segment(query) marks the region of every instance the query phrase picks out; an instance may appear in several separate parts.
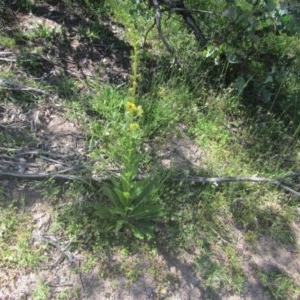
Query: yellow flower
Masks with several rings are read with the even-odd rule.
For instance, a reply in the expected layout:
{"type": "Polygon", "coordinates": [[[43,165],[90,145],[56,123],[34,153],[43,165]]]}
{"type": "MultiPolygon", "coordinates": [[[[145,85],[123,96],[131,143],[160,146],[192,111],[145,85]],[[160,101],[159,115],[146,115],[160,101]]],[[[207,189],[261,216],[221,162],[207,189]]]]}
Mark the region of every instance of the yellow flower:
{"type": "Polygon", "coordinates": [[[128,101],[134,103],[135,103],[135,98],[131,96],[130,96],[128,101]]]}
{"type": "Polygon", "coordinates": [[[137,109],[135,104],[132,102],[128,101],[125,106],[126,106],[127,110],[132,113],[134,113],[136,110],[137,109]]]}
{"type": "Polygon", "coordinates": [[[142,116],[143,112],[142,105],[141,107],[140,105],[136,107],[136,115],[138,116],[142,116]]]}
{"type": "Polygon", "coordinates": [[[134,131],[138,129],[139,128],[139,124],[137,123],[132,123],[129,125],[129,129],[132,131],[134,131]]]}

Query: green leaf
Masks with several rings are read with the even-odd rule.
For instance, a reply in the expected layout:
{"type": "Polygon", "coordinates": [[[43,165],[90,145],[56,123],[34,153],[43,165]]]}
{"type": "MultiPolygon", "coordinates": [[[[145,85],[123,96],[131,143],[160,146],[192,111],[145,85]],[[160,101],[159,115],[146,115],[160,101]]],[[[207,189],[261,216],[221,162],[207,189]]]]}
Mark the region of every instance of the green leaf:
{"type": "Polygon", "coordinates": [[[166,213],[164,208],[162,205],[158,204],[156,205],[141,205],[141,206],[134,209],[129,215],[130,218],[136,220],[153,220],[163,216],[165,216],[166,213]]]}
{"type": "Polygon", "coordinates": [[[139,239],[149,238],[150,239],[155,237],[154,234],[154,233],[151,227],[151,224],[147,223],[140,226],[136,225],[132,225],[131,228],[131,230],[134,236],[135,237],[139,239]]]}
{"type": "Polygon", "coordinates": [[[130,193],[128,192],[122,192],[122,194],[125,200],[126,198],[127,202],[130,198],[130,193]]]}
{"type": "Polygon", "coordinates": [[[94,205],[94,214],[99,217],[102,218],[107,218],[109,215],[109,211],[107,207],[103,204],[96,204],[98,205],[94,205]]]}
{"type": "Polygon", "coordinates": [[[267,9],[270,11],[272,11],[276,9],[278,1],[274,0],[268,0],[264,1],[266,2],[267,9]]]}
{"type": "Polygon", "coordinates": [[[240,7],[244,10],[250,12],[252,11],[253,7],[253,5],[245,0],[235,0],[235,4],[239,7],[240,7]]]}
{"type": "Polygon", "coordinates": [[[125,223],[125,221],[123,220],[118,220],[116,223],[116,227],[115,228],[116,232],[119,232],[123,227],[125,223]]]}
{"type": "Polygon", "coordinates": [[[131,187],[131,182],[132,178],[130,177],[132,177],[131,173],[126,173],[128,174],[123,173],[121,176],[121,181],[122,189],[125,191],[130,191],[131,187]]]}
{"type": "Polygon", "coordinates": [[[113,191],[118,198],[118,199],[123,206],[123,199],[124,201],[123,194],[123,190],[120,189],[116,187],[115,188],[114,186],[113,191]]]}
{"type": "Polygon", "coordinates": [[[133,227],[131,229],[134,236],[135,237],[141,240],[145,238],[145,233],[141,230],[139,230],[139,228],[135,226],[131,226],[133,227]]]}
{"type": "Polygon", "coordinates": [[[114,205],[112,206],[118,207],[122,206],[122,203],[120,203],[118,195],[115,192],[110,185],[106,185],[106,183],[102,188],[103,193],[104,193],[111,202],[114,205]]]}
{"type": "Polygon", "coordinates": [[[110,179],[112,183],[113,186],[119,188],[120,188],[121,185],[120,180],[120,179],[115,177],[111,177],[110,179]]]}
{"type": "Polygon", "coordinates": [[[169,176],[166,175],[162,176],[155,176],[151,178],[140,181],[139,184],[140,186],[134,191],[133,196],[134,200],[134,204],[138,206],[145,202],[150,201],[151,197],[161,189],[161,187],[167,178],[169,176]]]}
{"type": "Polygon", "coordinates": [[[115,188],[113,189],[118,198],[119,204],[120,202],[120,207],[124,209],[128,206],[130,205],[130,197],[128,198],[123,196],[128,194],[126,193],[128,192],[123,192],[123,191],[117,188],[115,188]]]}
{"type": "Polygon", "coordinates": [[[131,229],[134,236],[135,237],[142,240],[143,238],[144,240],[144,235],[136,226],[132,226],[131,229]]]}
{"type": "Polygon", "coordinates": [[[124,209],[120,207],[114,207],[110,209],[110,214],[113,215],[121,217],[125,217],[126,215],[126,209],[124,209]]]}

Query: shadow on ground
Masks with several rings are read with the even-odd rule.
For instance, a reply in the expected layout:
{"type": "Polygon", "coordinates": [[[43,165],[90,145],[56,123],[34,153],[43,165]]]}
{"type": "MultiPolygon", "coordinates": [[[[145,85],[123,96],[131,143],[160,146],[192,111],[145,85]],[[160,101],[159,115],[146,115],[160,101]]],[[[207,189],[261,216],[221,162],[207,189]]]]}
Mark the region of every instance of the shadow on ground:
{"type": "Polygon", "coordinates": [[[16,39],[16,47],[22,47],[22,52],[16,53],[19,60],[19,67],[29,78],[36,79],[37,84],[50,86],[56,92],[63,96],[76,97],[79,90],[72,83],[72,78],[84,80],[97,77],[99,82],[122,83],[127,79],[130,62],[129,56],[131,47],[117,36],[123,29],[113,24],[103,16],[99,21],[93,19],[93,28],[89,16],[82,13],[79,6],[71,8],[61,8],[58,1],[51,4],[45,2],[41,5],[32,6],[31,13],[22,12],[13,6],[7,8],[10,16],[4,26],[4,33],[16,39]]]}

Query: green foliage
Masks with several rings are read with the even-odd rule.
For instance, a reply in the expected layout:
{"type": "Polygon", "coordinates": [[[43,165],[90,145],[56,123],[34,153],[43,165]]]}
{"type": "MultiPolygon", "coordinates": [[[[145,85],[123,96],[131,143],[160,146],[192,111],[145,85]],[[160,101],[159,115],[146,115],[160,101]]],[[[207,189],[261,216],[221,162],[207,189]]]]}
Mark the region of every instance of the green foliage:
{"type": "Polygon", "coordinates": [[[0,260],[0,266],[13,267],[22,267],[37,268],[43,259],[42,254],[42,249],[31,245],[31,229],[28,224],[28,216],[24,213],[18,212],[17,208],[13,205],[6,207],[1,207],[0,218],[0,245],[1,249],[0,260]]]}
{"type": "Polygon", "coordinates": [[[241,291],[243,288],[244,278],[236,276],[233,274],[229,274],[225,267],[219,264],[219,262],[211,260],[210,255],[203,255],[195,260],[194,265],[195,270],[201,274],[202,279],[203,277],[205,287],[208,294],[210,290],[219,290],[223,288],[227,285],[230,285],[237,289],[241,291]]]}
{"type": "Polygon", "coordinates": [[[54,38],[58,35],[61,34],[61,30],[59,29],[53,29],[44,24],[37,24],[37,27],[29,33],[29,39],[33,40],[33,41],[37,39],[43,39],[48,42],[55,39],[54,38]]]}
{"type": "Polygon", "coordinates": [[[103,32],[102,34],[103,29],[102,28],[98,22],[95,22],[91,25],[93,26],[87,25],[82,25],[78,30],[78,31],[82,38],[85,38],[89,40],[98,39],[100,39],[104,37],[103,32]]]}
{"type": "Polygon", "coordinates": [[[181,121],[189,122],[194,120],[197,113],[197,108],[191,95],[184,85],[171,80],[162,85],[153,83],[148,97],[146,96],[141,99],[141,103],[143,104],[144,113],[143,118],[143,126],[146,135],[150,137],[157,135],[159,132],[171,130],[174,125],[181,121]],[[187,114],[183,115],[183,111],[187,112],[187,114]]]}
{"type": "Polygon", "coordinates": [[[107,13],[107,7],[106,0],[83,0],[78,2],[80,2],[80,4],[85,12],[97,18],[98,18],[105,13],[107,13]]]}
{"type": "MultiPolygon", "coordinates": [[[[298,117],[289,115],[299,110],[299,102],[294,91],[299,90],[297,70],[299,68],[298,55],[299,47],[299,41],[298,30],[291,31],[291,23],[298,24],[291,10],[295,13],[296,9],[288,9],[285,4],[275,1],[206,1],[200,4],[193,1],[185,1],[186,7],[202,11],[194,15],[199,26],[209,40],[207,47],[199,51],[197,44],[192,42],[191,36],[181,21],[166,18],[163,23],[163,34],[172,46],[180,61],[180,67],[187,74],[185,79],[196,90],[199,85],[199,79],[205,77],[212,83],[214,88],[220,88],[220,85],[232,86],[239,95],[243,95],[247,100],[248,104],[265,105],[269,108],[282,111],[283,106],[287,118],[297,122],[294,129],[299,128],[298,117]],[[274,101],[279,101],[278,105],[274,106],[274,101]]],[[[134,8],[131,12],[137,17],[144,9],[131,3],[134,8]]],[[[153,16],[149,13],[144,19],[144,24],[153,16]]],[[[289,7],[296,7],[293,2],[289,7]]],[[[143,31],[143,24],[138,26],[143,31]]],[[[153,38],[150,33],[149,40],[153,38]]]]}
{"type": "Polygon", "coordinates": [[[18,222],[16,211],[16,207],[12,206],[6,209],[3,209],[2,207],[1,214],[1,218],[0,237],[2,239],[9,238],[11,234],[11,231],[13,231],[16,229],[18,222]]]}
{"type": "Polygon", "coordinates": [[[159,202],[155,201],[155,195],[161,187],[161,182],[162,178],[160,176],[139,180],[134,179],[132,175],[133,168],[131,165],[129,169],[125,167],[124,173],[122,174],[120,179],[115,178],[111,178],[112,184],[105,184],[102,190],[110,202],[109,204],[99,204],[95,205],[95,213],[101,220],[105,221],[105,231],[111,231],[113,230],[118,233],[120,231],[131,234],[135,237],[141,239],[154,237],[154,222],[165,215],[164,207],[159,202]]]}
{"type": "Polygon", "coordinates": [[[49,299],[50,288],[48,284],[45,282],[38,282],[38,283],[35,289],[32,293],[32,296],[34,300],[44,300],[49,299]]]}
{"type": "Polygon", "coordinates": [[[120,22],[124,25],[129,29],[137,30],[139,38],[143,38],[139,34],[147,29],[147,25],[151,23],[155,14],[149,9],[149,7],[145,1],[141,1],[129,0],[121,1],[107,0],[106,2],[109,6],[111,10],[116,21],[120,22]]]}
{"type": "Polygon", "coordinates": [[[5,35],[0,34],[0,45],[4,47],[11,48],[13,48],[15,46],[16,42],[14,38],[9,37],[5,35]]]}
{"type": "Polygon", "coordinates": [[[114,87],[106,86],[101,87],[101,88],[93,86],[93,93],[87,97],[87,100],[83,107],[82,103],[79,104],[74,113],[77,115],[81,115],[84,109],[88,115],[89,121],[87,124],[87,131],[89,135],[89,142],[90,146],[93,150],[91,154],[92,157],[97,157],[101,155],[109,156],[109,159],[120,160],[120,149],[123,147],[120,132],[124,130],[124,107],[129,97],[120,89],[114,87]]]}
{"type": "Polygon", "coordinates": [[[292,279],[288,276],[279,270],[275,268],[275,270],[273,271],[267,272],[263,271],[259,271],[258,274],[259,279],[263,285],[264,286],[268,289],[274,298],[275,299],[298,299],[298,298],[300,294],[300,287],[296,285],[292,279]]]}
{"type": "Polygon", "coordinates": [[[32,7],[35,3],[37,1],[33,0],[19,0],[21,1],[17,1],[17,7],[21,10],[25,10],[23,11],[30,12],[32,8],[32,7]]]}

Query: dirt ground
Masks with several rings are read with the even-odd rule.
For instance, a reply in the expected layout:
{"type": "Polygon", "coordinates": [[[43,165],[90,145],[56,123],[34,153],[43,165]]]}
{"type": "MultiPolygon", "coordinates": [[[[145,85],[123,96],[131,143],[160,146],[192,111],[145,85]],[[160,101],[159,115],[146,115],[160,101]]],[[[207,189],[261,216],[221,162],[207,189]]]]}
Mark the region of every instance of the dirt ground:
{"type": "MultiPolygon", "coordinates": [[[[81,266],[88,262],[87,253],[71,252],[65,244],[63,237],[52,233],[51,228],[53,224],[53,208],[46,197],[42,195],[26,181],[19,179],[4,176],[0,183],[6,194],[10,199],[19,199],[23,197],[28,211],[31,216],[32,234],[31,243],[36,246],[47,245],[46,262],[42,263],[39,269],[34,271],[21,268],[12,269],[4,267],[0,267],[0,299],[32,299],[32,292],[40,282],[46,282],[50,288],[49,299],[126,299],[130,300],[141,299],[172,299],[176,300],[211,299],[272,299],[269,294],[261,285],[255,276],[253,266],[258,266],[266,270],[276,267],[288,275],[300,284],[300,271],[299,254],[297,250],[291,247],[279,246],[269,239],[261,239],[255,251],[246,244],[240,231],[236,230],[236,245],[243,260],[243,269],[248,278],[247,284],[243,297],[223,294],[219,295],[208,295],[201,283],[201,277],[195,274],[192,267],[192,258],[194,254],[185,253],[178,257],[168,253],[158,251],[152,258],[145,258],[142,253],[137,253],[130,257],[123,258],[118,255],[111,253],[101,265],[92,267],[87,271],[83,271],[81,266]],[[136,269],[138,276],[129,284],[127,275],[113,271],[106,277],[104,269],[114,270],[114,266],[125,263],[136,269]]],[[[24,169],[36,172],[37,165],[42,174],[62,170],[70,166],[74,166],[74,160],[85,162],[85,147],[83,130],[77,124],[63,116],[63,109],[57,100],[56,105],[52,104],[47,107],[32,106],[27,110],[12,105],[12,103],[1,104],[1,125],[15,129],[26,128],[31,131],[35,138],[33,143],[45,152],[56,153],[56,158],[41,159],[38,155],[25,156],[29,149],[23,148],[24,153],[18,153],[25,161],[14,161],[13,168],[2,163],[1,168],[6,171],[15,171],[21,168],[20,163],[25,163],[24,169]],[[32,116],[37,114],[43,120],[39,126],[32,126],[32,116]]],[[[179,128],[180,135],[171,137],[169,141],[164,143],[157,152],[158,159],[163,166],[181,168],[200,165],[204,160],[205,154],[184,132],[184,128],[179,128]]],[[[299,228],[295,228],[297,243],[300,244],[300,237],[299,228]]]]}

